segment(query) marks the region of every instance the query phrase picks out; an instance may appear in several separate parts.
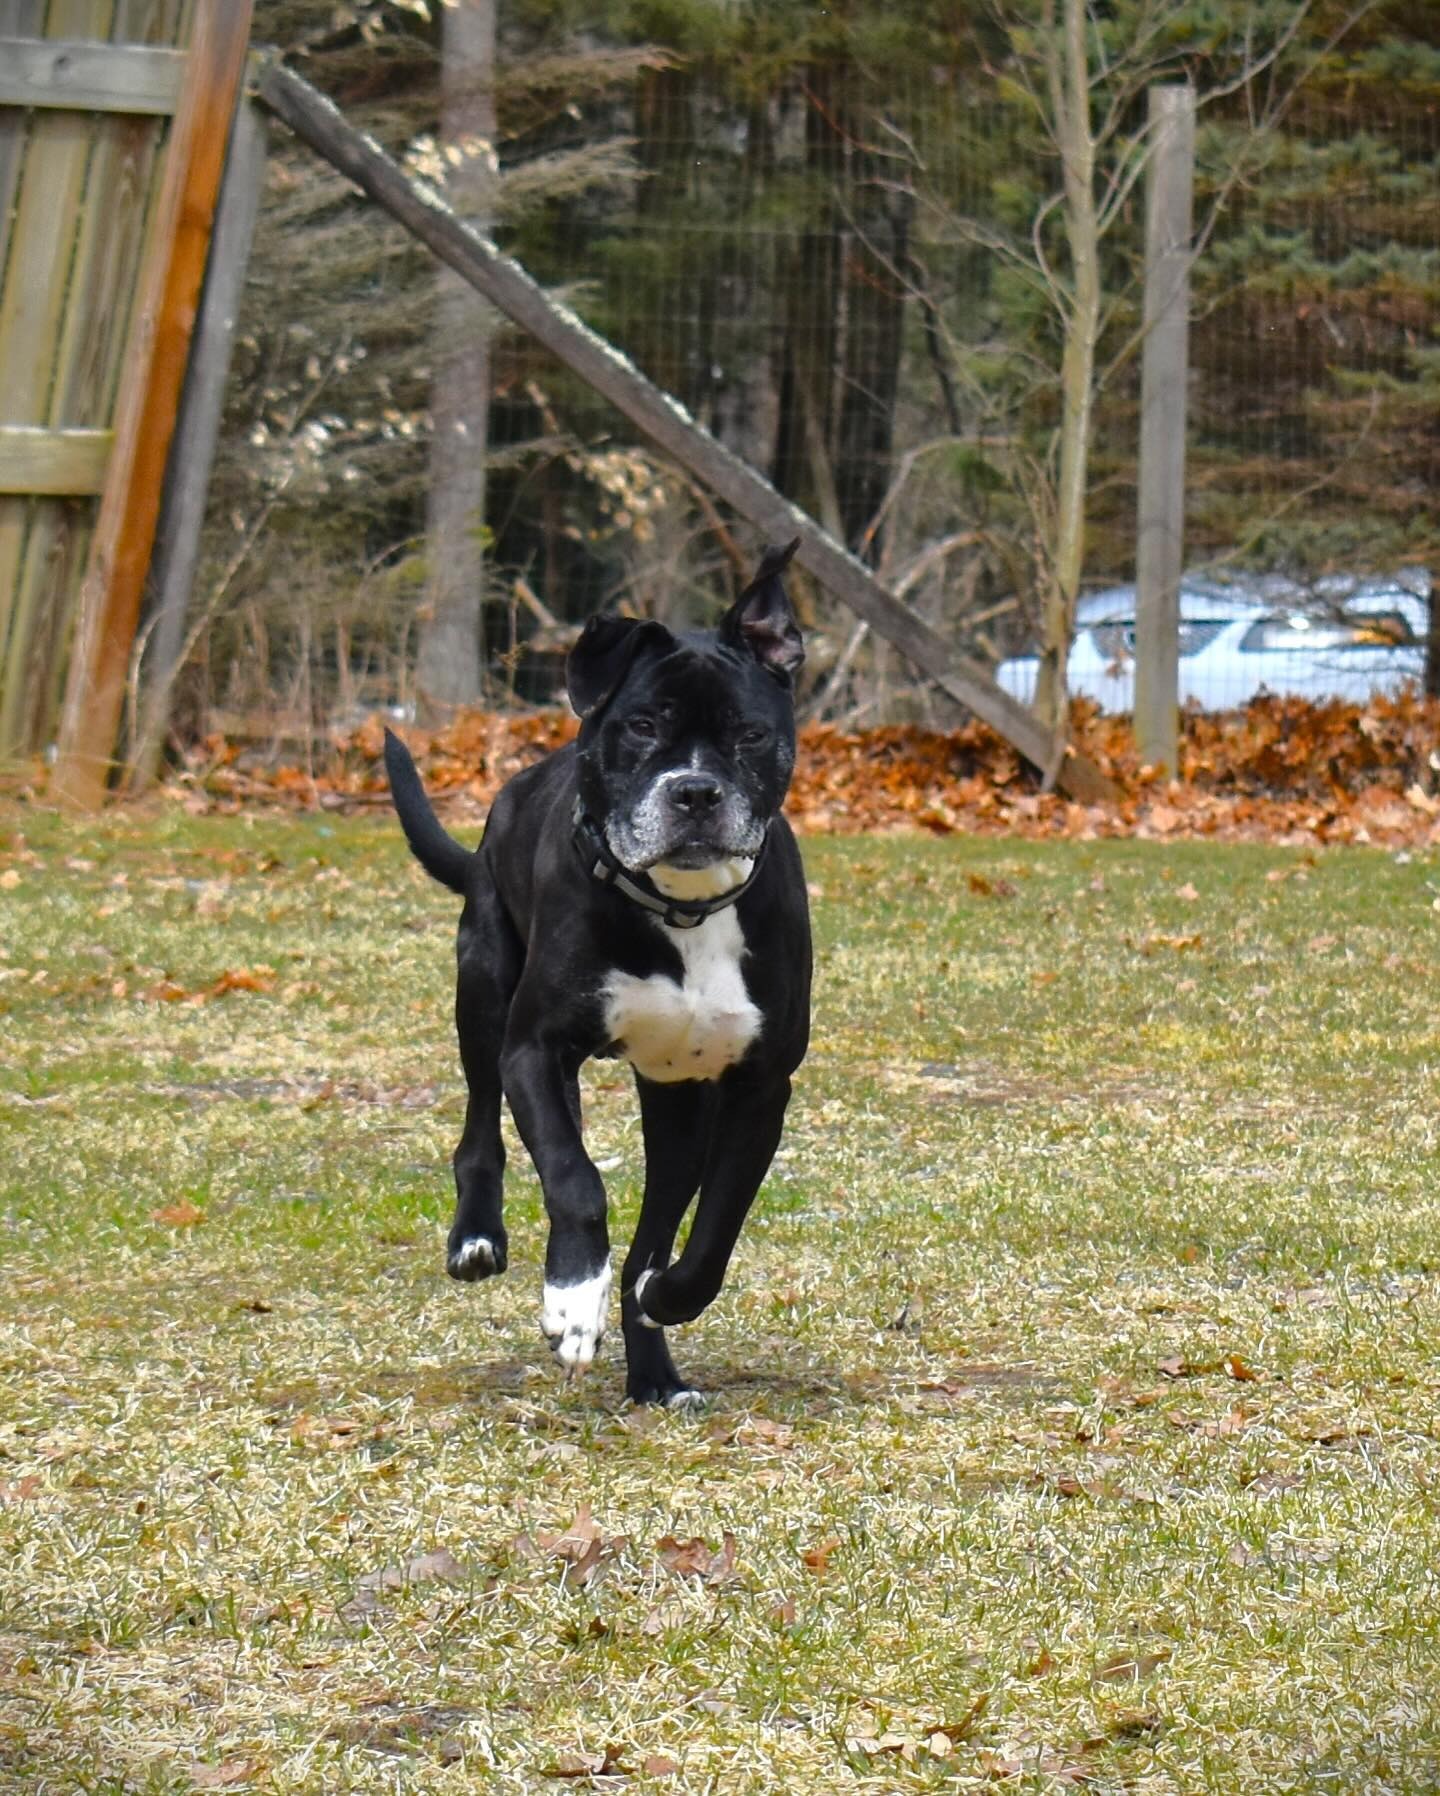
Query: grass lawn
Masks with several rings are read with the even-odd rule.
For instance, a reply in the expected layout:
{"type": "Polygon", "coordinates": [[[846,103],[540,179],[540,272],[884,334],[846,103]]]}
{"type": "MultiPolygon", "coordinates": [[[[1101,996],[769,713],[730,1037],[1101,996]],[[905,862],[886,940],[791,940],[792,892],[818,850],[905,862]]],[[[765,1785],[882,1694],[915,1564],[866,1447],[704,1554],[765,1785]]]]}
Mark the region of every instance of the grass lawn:
{"type": "MultiPolygon", "coordinates": [[[[454,901],[412,867],[392,820],[193,819],[171,812],[80,827],[30,812],[0,820],[0,1791],[13,1792],[716,1790],[1436,1791],[1440,1784],[1440,864],[1359,850],[880,839],[807,843],[819,948],[816,1032],[780,1157],[715,1307],[674,1340],[680,1367],[714,1395],[700,1415],[624,1411],[615,1357],[567,1387],[537,1329],[542,1238],[538,1188],[512,1136],[511,1272],[474,1289],[443,1277],[451,1153],[464,1102],[449,1025],[454,901]]],[[[637,1206],[638,1121],[626,1079],[609,1063],[588,1069],[589,1143],[610,1181],[619,1240],[637,1206]]]]}

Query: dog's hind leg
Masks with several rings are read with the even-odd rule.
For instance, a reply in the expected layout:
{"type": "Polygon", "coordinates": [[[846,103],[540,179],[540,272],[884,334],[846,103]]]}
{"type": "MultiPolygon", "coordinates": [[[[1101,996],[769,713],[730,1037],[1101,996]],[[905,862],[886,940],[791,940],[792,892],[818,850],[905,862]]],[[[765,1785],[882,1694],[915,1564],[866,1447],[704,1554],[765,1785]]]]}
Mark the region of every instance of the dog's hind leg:
{"type": "Polygon", "coordinates": [[[507,1269],[507,1239],[503,1221],[503,1179],[505,1156],[500,1127],[501,1085],[499,1058],[509,1007],[522,964],[523,947],[483,866],[472,882],[458,936],[456,1020],[460,1052],[469,1092],[465,1126],[453,1159],[458,1201],[447,1247],[447,1272],[457,1280],[476,1281],[507,1269]]]}
{"type": "Polygon", "coordinates": [[[699,1400],[700,1393],[688,1385],[676,1368],[661,1328],[641,1322],[633,1289],[644,1273],[663,1270],[669,1263],[676,1233],[700,1182],[708,1146],[717,1087],[712,1082],[658,1084],[637,1076],[646,1158],[645,1187],[640,1219],[622,1271],[622,1323],[627,1359],[627,1394],[635,1403],[658,1403],[675,1408],[699,1400]]]}

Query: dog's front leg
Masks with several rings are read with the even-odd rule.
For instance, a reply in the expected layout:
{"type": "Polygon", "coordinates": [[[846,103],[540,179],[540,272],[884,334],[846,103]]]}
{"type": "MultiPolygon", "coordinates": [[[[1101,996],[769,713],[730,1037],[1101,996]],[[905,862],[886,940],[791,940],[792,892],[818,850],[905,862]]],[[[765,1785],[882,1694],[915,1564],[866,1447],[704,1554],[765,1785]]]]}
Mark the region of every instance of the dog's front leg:
{"type": "Polygon", "coordinates": [[[730,1073],[722,1085],[694,1221],[682,1254],[668,1269],[640,1273],[634,1291],[638,1320],[656,1328],[684,1323],[696,1317],[717,1297],[742,1226],[778,1146],[791,1088],[789,1077],[730,1073]]]}
{"type": "Polygon", "coordinates": [[[583,1147],[577,1103],[572,1102],[580,1057],[544,1041],[508,1042],[500,1060],[504,1093],[520,1134],[539,1174],[550,1225],[541,1326],[560,1364],[570,1370],[590,1364],[605,1332],[611,1281],[605,1191],[600,1175],[583,1147]]]}

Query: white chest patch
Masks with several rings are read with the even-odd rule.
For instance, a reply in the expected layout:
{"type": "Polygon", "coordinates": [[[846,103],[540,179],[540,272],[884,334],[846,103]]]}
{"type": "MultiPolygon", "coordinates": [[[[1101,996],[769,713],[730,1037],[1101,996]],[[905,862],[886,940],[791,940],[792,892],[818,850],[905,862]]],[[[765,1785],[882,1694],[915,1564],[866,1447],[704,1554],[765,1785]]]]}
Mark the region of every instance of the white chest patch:
{"type": "Polygon", "coordinates": [[[681,958],[683,970],[680,982],[660,973],[641,978],[615,970],[603,987],[607,1032],[622,1056],[645,1077],[660,1083],[715,1079],[743,1055],[762,1027],[761,1015],[747,993],[740,967],[747,948],[734,908],[718,912],[693,929],[664,929],[681,958]]]}

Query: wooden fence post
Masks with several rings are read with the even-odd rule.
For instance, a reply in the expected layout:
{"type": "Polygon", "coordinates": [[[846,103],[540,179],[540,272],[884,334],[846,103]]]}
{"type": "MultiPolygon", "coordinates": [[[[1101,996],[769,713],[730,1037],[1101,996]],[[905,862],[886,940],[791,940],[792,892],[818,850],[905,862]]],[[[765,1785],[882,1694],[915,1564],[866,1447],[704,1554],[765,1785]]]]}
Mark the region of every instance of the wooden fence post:
{"type": "MultiPolygon", "coordinates": [[[[642,374],[624,355],[541,289],[528,272],[460,218],[434,188],[409,177],[376,142],[351,126],[332,102],[276,60],[264,60],[258,66],[255,91],[274,113],[511,319],[536,338],[664,451],[774,541],[799,536],[798,561],[877,634],[893,644],[940,687],[991,725],[1034,766],[1047,767],[1053,755],[1052,736],[1035,717],[994,682],[986,668],[956,653],[939,633],[877,581],[868,568],[757,472],[697,424],[682,406],[642,374]]],[[[1090,759],[1069,748],[1057,776],[1058,785],[1084,803],[1114,797],[1113,784],[1090,759]]]]}
{"type": "Polygon", "coordinates": [[[137,740],[129,745],[129,788],[141,791],[152,780],[169,719],[172,687],[182,659],[185,625],[197,567],[210,478],[223,410],[225,388],[256,218],[264,183],[267,152],[265,121],[258,109],[242,97],[235,113],[177,424],[168,459],[150,583],[155,596],[155,618],[148,651],[142,717],[137,740]]]}
{"type": "Polygon", "coordinates": [[[1188,85],[1165,85],[1149,89],[1149,116],[1152,138],[1147,179],[1144,314],[1139,455],[1134,729],[1141,762],[1176,773],[1178,766],[1178,682],[1179,592],[1183,558],[1189,282],[1196,95],[1188,85]]]}
{"type": "Polygon", "coordinates": [[[113,755],[136,624],[151,553],[168,448],[173,432],[232,116],[244,69],[252,0],[199,0],[152,238],[153,258],[145,273],[137,326],[117,412],[115,445],[100,506],[68,669],[51,795],[76,808],[95,808],[102,800],[113,755]]]}

